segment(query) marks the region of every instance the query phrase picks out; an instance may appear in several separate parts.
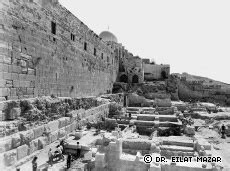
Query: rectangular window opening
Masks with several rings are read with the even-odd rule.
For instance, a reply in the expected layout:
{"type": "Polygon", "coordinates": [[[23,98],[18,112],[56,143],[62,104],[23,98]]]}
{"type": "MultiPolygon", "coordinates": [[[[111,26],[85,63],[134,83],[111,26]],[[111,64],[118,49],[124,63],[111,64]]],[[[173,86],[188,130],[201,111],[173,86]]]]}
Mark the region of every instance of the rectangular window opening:
{"type": "Polygon", "coordinates": [[[101,59],[103,59],[103,52],[101,55],[101,59]]]}
{"type": "Polygon", "coordinates": [[[87,44],[88,43],[84,42],[84,50],[87,51],[87,44]]]}
{"type": "Polygon", "coordinates": [[[97,51],[95,47],[94,50],[94,56],[96,56],[97,51]]]}
{"type": "Polygon", "coordinates": [[[72,32],[71,34],[71,40],[74,41],[75,41],[75,36],[72,32]]]}
{"type": "Polygon", "coordinates": [[[51,24],[51,30],[52,34],[56,35],[56,23],[52,21],[51,24]]]}

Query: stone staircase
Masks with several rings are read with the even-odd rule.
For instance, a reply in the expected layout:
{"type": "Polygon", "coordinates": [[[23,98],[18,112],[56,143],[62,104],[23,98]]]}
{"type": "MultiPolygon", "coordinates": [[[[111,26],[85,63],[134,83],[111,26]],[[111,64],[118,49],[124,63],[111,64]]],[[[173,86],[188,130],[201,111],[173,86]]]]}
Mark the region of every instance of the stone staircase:
{"type": "Polygon", "coordinates": [[[172,137],[171,139],[165,140],[163,140],[161,145],[160,146],[161,151],[161,155],[166,157],[167,158],[171,158],[171,156],[193,156],[195,155],[194,144],[192,140],[172,140],[172,137]]]}
{"type": "Polygon", "coordinates": [[[151,108],[144,107],[146,108],[132,107],[127,107],[126,109],[126,113],[129,114],[131,114],[131,118],[129,119],[133,120],[133,121],[137,128],[137,132],[138,132],[141,134],[150,134],[156,130],[157,130],[160,128],[166,129],[170,129],[171,127],[180,126],[182,125],[180,121],[179,121],[174,113],[175,109],[174,107],[159,107],[155,108],[149,107],[151,108]]]}

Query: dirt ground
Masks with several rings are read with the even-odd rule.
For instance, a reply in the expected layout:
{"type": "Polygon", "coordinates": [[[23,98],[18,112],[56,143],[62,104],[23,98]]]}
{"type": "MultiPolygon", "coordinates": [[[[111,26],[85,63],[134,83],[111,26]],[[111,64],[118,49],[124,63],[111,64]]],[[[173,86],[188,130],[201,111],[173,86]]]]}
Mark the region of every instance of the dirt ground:
{"type": "Polygon", "coordinates": [[[224,161],[223,163],[225,167],[230,169],[230,137],[226,137],[225,139],[222,139],[217,127],[223,124],[227,125],[230,124],[230,122],[229,120],[215,121],[211,123],[205,123],[205,120],[195,119],[195,124],[199,124],[205,126],[198,129],[197,134],[197,135],[202,137],[204,138],[213,145],[214,149],[221,155],[224,161]]]}

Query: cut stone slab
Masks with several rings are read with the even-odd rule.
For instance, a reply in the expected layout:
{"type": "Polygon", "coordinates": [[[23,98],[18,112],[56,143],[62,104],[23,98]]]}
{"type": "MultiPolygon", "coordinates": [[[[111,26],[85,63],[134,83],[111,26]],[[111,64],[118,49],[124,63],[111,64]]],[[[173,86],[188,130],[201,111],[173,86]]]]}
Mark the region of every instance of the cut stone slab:
{"type": "Polygon", "coordinates": [[[133,111],[140,111],[140,108],[134,107],[127,107],[126,110],[133,111]]]}
{"type": "Polygon", "coordinates": [[[65,127],[66,133],[67,134],[71,133],[71,125],[69,125],[65,127]]]}
{"type": "Polygon", "coordinates": [[[0,153],[2,153],[8,151],[12,149],[12,138],[10,137],[6,137],[8,138],[4,138],[0,140],[0,153]]]}
{"type": "Polygon", "coordinates": [[[161,145],[160,148],[162,150],[176,151],[189,152],[194,152],[194,148],[190,147],[177,146],[171,145],[161,145]]]}
{"type": "Polygon", "coordinates": [[[160,111],[156,111],[160,114],[158,115],[173,115],[174,113],[174,108],[170,108],[165,110],[160,111]]]}
{"type": "Polygon", "coordinates": [[[58,137],[59,133],[59,131],[54,131],[56,132],[51,132],[49,135],[49,142],[51,143],[57,140],[58,140],[59,135],[58,137]]]}
{"type": "Polygon", "coordinates": [[[93,154],[92,151],[89,151],[84,154],[84,159],[82,160],[87,161],[91,161],[93,157],[92,154],[93,154]]]}
{"type": "Polygon", "coordinates": [[[106,164],[105,161],[105,154],[103,153],[98,153],[100,152],[96,153],[95,158],[95,165],[97,169],[99,167],[104,168],[106,164]]]}
{"type": "Polygon", "coordinates": [[[77,123],[75,120],[70,126],[71,126],[71,132],[72,132],[76,129],[77,123]]]}
{"type": "Polygon", "coordinates": [[[13,149],[19,147],[21,144],[21,138],[19,133],[17,133],[13,135],[12,138],[12,147],[13,149]]]}
{"type": "Polygon", "coordinates": [[[65,137],[66,135],[66,133],[65,128],[63,128],[59,130],[58,137],[59,139],[65,137]]]}
{"type": "Polygon", "coordinates": [[[151,127],[155,125],[154,121],[143,121],[137,120],[136,122],[135,120],[135,125],[140,126],[138,125],[143,126],[150,126],[151,127]]]}
{"type": "Polygon", "coordinates": [[[17,149],[16,149],[9,151],[5,153],[4,154],[4,160],[5,166],[11,166],[15,164],[17,160],[17,149]]]}
{"type": "Polygon", "coordinates": [[[17,160],[19,160],[27,156],[28,154],[29,147],[25,144],[24,145],[17,147],[17,160]]]}
{"type": "Polygon", "coordinates": [[[181,141],[183,140],[179,141],[181,140],[176,141],[178,140],[163,140],[163,145],[170,145],[179,146],[194,147],[194,144],[192,140],[187,140],[181,141]]]}
{"type": "Polygon", "coordinates": [[[184,134],[191,135],[195,135],[195,130],[194,126],[186,126],[184,132],[186,133],[184,134]]]}
{"type": "MultiPolygon", "coordinates": [[[[166,122],[157,122],[160,124],[157,126],[162,127],[169,127],[178,126],[182,126],[182,123],[180,122],[170,122],[164,121],[166,122]]],[[[157,125],[157,124],[156,123],[156,125],[157,125]]]]}
{"type": "Polygon", "coordinates": [[[166,99],[168,98],[164,99],[160,99],[156,98],[155,100],[156,106],[161,107],[171,107],[172,103],[171,104],[171,99],[166,99]]]}
{"type": "Polygon", "coordinates": [[[44,131],[45,131],[45,127],[42,125],[43,126],[39,126],[33,129],[34,133],[34,137],[35,139],[43,135],[44,131]]]}
{"type": "Polygon", "coordinates": [[[7,117],[8,118],[6,119],[13,120],[20,116],[21,112],[21,109],[19,108],[12,108],[8,114],[7,117]]]}
{"type": "Polygon", "coordinates": [[[52,121],[47,124],[47,128],[48,127],[50,132],[53,132],[59,129],[59,122],[57,119],[56,121],[52,121]]]}
{"type": "Polygon", "coordinates": [[[150,115],[144,114],[139,115],[137,116],[137,120],[148,121],[154,121],[157,116],[158,118],[158,115],[152,115],[148,114],[150,115]]]}
{"type": "Polygon", "coordinates": [[[173,122],[177,122],[178,121],[176,116],[174,115],[159,115],[159,121],[162,122],[166,121],[173,122]]]}
{"type": "Polygon", "coordinates": [[[127,139],[129,140],[124,140],[122,143],[122,148],[125,149],[141,150],[150,150],[151,146],[151,141],[146,140],[145,142],[145,140],[135,139],[127,139]]]}
{"type": "Polygon", "coordinates": [[[28,130],[30,131],[24,131],[19,133],[20,135],[21,141],[21,145],[25,144],[29,144],[29,142],[31,142],[34,138],[34,134],[33,130],[28,130]]]}
{"type": "Polygon", "coordinates": [[[65,127],[67,124],[66,118],[64,117],[59,119],[58,118],[59,125],[59,129],[65,127]]]}
{"type": "Polygon", "coordinates": [[[200,151],[202,146],[203,146],[205,150],[211,150],[211,144],[204,139],[198,139],[196,146],[196,150],[199,151],[200,151]]]}
{"type": "Polygon", "coordinates": [[[34,139],[36,140],[32,140],[29,144],[29,154],[31,154],[38,150],[38,139],[34,139]]]}
{"type": "Polygon", "coordinates": [[[38,150],[45,148],[45,147],[48,143],[48,138],[46,137],[42,137],[38,138],[38,150]]]}
{"type": "Polygon", "coordinates": [[[71,118],[69,117],[65,117],[66,121],[66,126],[71,124],[71,118]]]}

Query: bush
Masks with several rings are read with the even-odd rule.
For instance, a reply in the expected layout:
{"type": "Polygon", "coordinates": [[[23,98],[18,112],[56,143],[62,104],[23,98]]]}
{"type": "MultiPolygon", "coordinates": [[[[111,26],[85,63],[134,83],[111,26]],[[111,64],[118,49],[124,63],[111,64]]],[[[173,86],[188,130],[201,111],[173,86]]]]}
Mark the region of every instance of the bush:
{"type": "Polygon", "coordinates": [[[122,113],[122,106],[116,103],[111,103],[113,104],[110,104],[109,110],[109,114],[110,116],[119,115],[122,113]]]}

